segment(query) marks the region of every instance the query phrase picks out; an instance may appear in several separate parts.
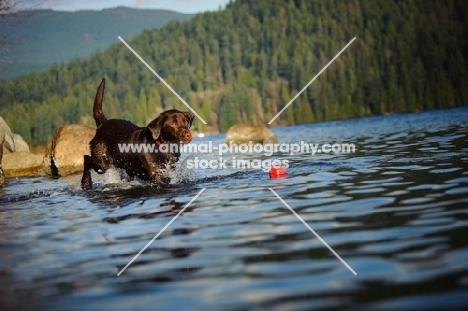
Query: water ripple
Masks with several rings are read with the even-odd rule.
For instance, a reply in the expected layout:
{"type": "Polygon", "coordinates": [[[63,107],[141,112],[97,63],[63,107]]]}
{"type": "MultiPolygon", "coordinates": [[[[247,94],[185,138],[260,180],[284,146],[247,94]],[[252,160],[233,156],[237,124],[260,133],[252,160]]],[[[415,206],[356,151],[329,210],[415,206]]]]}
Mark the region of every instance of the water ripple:
{"type": "MultiPolygon", "coordinates": [[[[274,156],[290,161],[287,178],[272,180],[264,171],[239,169],[178,171],[174,184],[158,187],[135,181],[110,182],[97,176],[95,190],[84,192],[79,188],[79,176],[59,179],[38,178],[9,180],[0,195],[0,273],[0,303],[6,291],[21,306],[52,310],[179,309],[185,310],[254,309],[427,309],[458,308],[467,304],[468,268],[468,244],[465,237],[468,226],[468,187],[467,108],[442,111],[320,123],[273,129],[282,143],[306,141],[310,143],[353,142],[357,148],[356,154],[279,154],[274,156]],[[272,188],[358,273],[355,277],[267,188],[272,188]],[[203,194],[155,240],[121,276],[115,276],[202,188],[206,188],[203,194]]],[[[211,140],[216,144],[223,141],[224,135],[193,139],[199,142],[211,140]]],[[[218,155],[200,155],[210,159],[218,155]]]]}

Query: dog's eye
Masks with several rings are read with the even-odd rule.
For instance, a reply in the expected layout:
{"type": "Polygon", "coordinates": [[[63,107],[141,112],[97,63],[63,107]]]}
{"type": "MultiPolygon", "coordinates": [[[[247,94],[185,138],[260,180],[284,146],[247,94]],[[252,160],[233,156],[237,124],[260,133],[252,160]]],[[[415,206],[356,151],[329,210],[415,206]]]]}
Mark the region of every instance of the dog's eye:
{"type": "Polygon", "coordinates": [[[173,118],[171,118],[171,119],[168,123],[172,126],[177,126],[178,124],[177,123],[177,119],[173,118]]]}

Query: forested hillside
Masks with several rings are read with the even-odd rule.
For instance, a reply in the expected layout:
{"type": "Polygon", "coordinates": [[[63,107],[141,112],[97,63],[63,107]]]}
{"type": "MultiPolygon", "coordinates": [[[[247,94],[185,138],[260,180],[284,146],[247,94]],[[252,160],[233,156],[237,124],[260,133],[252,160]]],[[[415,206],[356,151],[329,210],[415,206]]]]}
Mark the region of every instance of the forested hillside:
{"type": "MultiPolygon", "coordinates": [[[[223,11],[201,14],[185,23],[173,22],[158,30],[147,30],[127,42],[209,123],[207,128],[198,119],[194,124],[197,130],[225,130],[234,123],[266,123],[339,51],[356,35],[356,40],[272,125],[296,124],[333,119],[461,106],[468,103],[467,55],[468,51],[468,0],[237,0],[223,11]]],[[[27,75],[0,82],[0,113],[15,131],[29,141],[45,142],[51,138],[56,127],[68,123],[93,124],[92,105],[96,89],[102,77],[106,77],[108,82],[104,99],[104,112],[109,117],[128,118],[141,126],[162,111],[173,107],[186,110],[176,97],[122,44],[118,42],[103,52],[98,52],[87,59],[52,66],[47,72],[27,75]]]]}
{"type": "Polygon", "coordinates": [[[20,11],[13,15],[4,14],[0,29],[0,38],[8,38],[8,45],[3,49],[0,41],[0,78],[11,77],[34,71],[46,71],[53,62],[58,63],[68,61],[76,57],[88,57],[98,49],[102,50],[108,47],[111,43],[118,42],[117,36],[135,36],[144,29],[159,28],[173,20],[183,21],[191,18],[194,14],[183,14],[165,10],[147,9],[135,9],[122,7],[98,11],[85,10],[73,12],[65,12],[49,10],[20,11]]]}

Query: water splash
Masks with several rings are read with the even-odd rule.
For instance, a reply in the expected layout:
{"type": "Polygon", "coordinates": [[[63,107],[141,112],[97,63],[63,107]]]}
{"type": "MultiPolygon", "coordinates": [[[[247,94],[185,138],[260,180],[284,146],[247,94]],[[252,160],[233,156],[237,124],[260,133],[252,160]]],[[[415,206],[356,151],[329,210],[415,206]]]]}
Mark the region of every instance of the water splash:
{"type": "Polygon", "coordinates": [[[111,167],[103,174],[102,183],[103,190],[113,190],[117,188],[120,189],[126,189],[134,187],[142,187],[142,182],[129,176],[124,169],[113,167],[111,167]]]}
{"type": "Polygon", "coordinates": [[[191,182],[195,180],[195,173],[193,169],[191,169],[187,168],[187,161],[194,158],[197,155],[193,154],[192,154],[188,156],[181,162],[176,163],[175,168],[169,168],[164,170],[163,173],[164,176],[170,179],[169,185],[170,184],[172,185],[175,184],[191,182]]]}
{"type": "Polygon", "coordinates": [[[127,182],[129,182],[132,180],[130,176],[125,172],[125,170],[113,167],[111,167],[104,173],[103,178],[103,185],[114,184],[119,184],[127,182]]]}
{"type": "MultiPolygon", "coordinates": [[[[102,180],[102,187],[105,189],[125,188],[140,187],[146,185],[150,185],[154,186],[154,184],[140,180],[137,178],[133,178],[128,175],[125,170],[114,167],[110,167],[103,175],[102,180]]],[[[188,159],[194,157],[191,155],[183,161],[178,163],[174,166],[161,169],[159,172],[167,184],[173,185],[175,184],[191,182],[195,180],[195,174],[193,169],[187,169],[187,163],[188,159]]]]}

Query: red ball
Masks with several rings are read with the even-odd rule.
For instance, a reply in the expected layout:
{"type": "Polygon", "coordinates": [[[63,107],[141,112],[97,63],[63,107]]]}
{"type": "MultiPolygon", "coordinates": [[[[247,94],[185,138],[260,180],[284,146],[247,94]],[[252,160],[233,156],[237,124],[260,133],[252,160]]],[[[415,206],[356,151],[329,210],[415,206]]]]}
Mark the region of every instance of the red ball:
{"type": "Polygon", "coordinates": [[[287,174],[286,169],[282,166],[274,166],[270,169],[269,174],[270,178],[276,178],[283,177],[287,174]]]}

